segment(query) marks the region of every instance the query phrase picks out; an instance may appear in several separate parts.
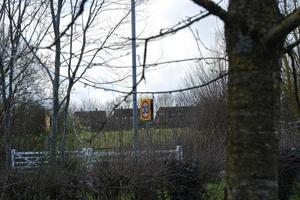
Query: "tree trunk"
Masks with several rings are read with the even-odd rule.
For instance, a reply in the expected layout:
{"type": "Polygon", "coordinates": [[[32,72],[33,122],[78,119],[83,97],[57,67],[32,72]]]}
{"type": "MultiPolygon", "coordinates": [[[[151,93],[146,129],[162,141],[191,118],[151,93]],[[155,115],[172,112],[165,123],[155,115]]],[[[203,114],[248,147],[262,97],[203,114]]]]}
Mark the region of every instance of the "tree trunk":
{"type": "Polygon", "coordinates": [[[280,60],[283,41],[276,41],[272,44],[266,44],[264,39],[269,29],[279,22],[281,16],[277,7],[277,2],[273,0],[267,0],[263,1],[257,0],[237,0],[229,2],[228,14],[229,18],[226,23],[225,28],[227,51],[229,58],[228,103],[228,132],[226,144],[226,198],[230,200],[257,200],[278,199],[278,136],[274,129],[275,111],[279,108],[280,88],[280,60]]]}
{"type": "Polygon", "coordinates": [[[56,157],[57,145],[56,146],[58,131],[58,116],[60,108],[59,101],[59,97],[60,75],[60,67],[61,63],[60,59],[61,48],[60,27],[60,19],[62,8],[63,2],[64,1],[60,0],[57,2],[57,10],[55,14],[54,1],[52,0],[50,2],[50,8],[52,20],[54,35],[55,56],[55,60],[54,67],[55,67],[54,78],[52,82],[53,99],[52,112],[51,133],[49,140],[50,150],[50,159],[52,163],[56,161],[56,157]]]}
{"type": "Polygon", "coordinates": [[[5,155],[5,168],[7,171],[10,167],[11,161],[10,153],[11,149],[11,122],[10,107],[8,97],[7,99],[6,89],[5,89],[7,85],[6,84],[4,68],[3,64],[2,66],[3,61],[1,57],[0,71],[1,75],[1,93],[3,106],[4,110],[3,111],[4,117],[3,122],[4,120],[3,129],[3,136],[4,142],[3,140],[5,155]]]}
{"type": "Polygon", "coordinates": [[[68,133],[68,111],[70,99],[70,93],[68,93],[66,99],[66,103],[64,107],[64,124],[63,137],[61,143],[61,156],[63,160],[65,157],[65,147],[67,139],[68,133]]]}
{"type": "MultiPolygon", "coordinates": [[[[58,131],[58,111],[55,107],[57,106],[53,106],[52,110],[51,127],[51,134],[49,139],[49,143],[50,157],[51,162],[55,162],[56,158],[56,143],[58,131]]],[[[55,101],[55,99],[52,100],[55,101]]]]}
{"type": "Polygon", "coordinates": [[[7,108],[5,109],[4,120],[4,129],[5,145],[5,156],[6,170],[9,170],[11,167],[11,113],[9,108],[7,108]]]}
{"type": "Polygon", "coordinates": [[[59,91],[60,77],[59,79],[60,73],[60,57],[59,53],[61,49],[60,48],[60,41],[58,41],[56,45],[55,60],[55,75],[54,80],[52,83],[53,98],[52,103],[53,101],[52,110],[51,128],[50,143],[50,159],[53,163],[56,159],[56,155],[57,147],[56,142],[57,144],[58,126],[58,117],[60,108],[59,101],[59,91]]]}

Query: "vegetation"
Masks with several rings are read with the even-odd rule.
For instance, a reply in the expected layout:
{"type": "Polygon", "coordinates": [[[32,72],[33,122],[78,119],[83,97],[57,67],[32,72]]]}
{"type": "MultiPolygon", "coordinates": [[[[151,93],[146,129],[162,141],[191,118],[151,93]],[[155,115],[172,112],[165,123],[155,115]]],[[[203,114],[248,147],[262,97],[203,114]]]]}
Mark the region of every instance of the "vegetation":
{"type": "MultiPolygon", "coordinates": [[[[127,28],[128,16],[132,10],[124,0],[110,1],[88,0],[2,0],[0,4],[0,129],[1,136],[0,163],[0,199],[137,199],[166,200],[221,199],[223,195],[228,200],[269,200],[278,199],[282,200],[299,198],[297,192],[299,186],[298,173],[300,166],[300,152],[290,149],[299,146],[298,126],[291,130],[288,121],[299,119],[300,114],[299,79],[299,36],[300,14],[299,2],[295,0],[247,0],[228,1],[228,7],[210,0],[192,0],[195,4],[204,8],[198,15],[188,17],[170,28],[162,28],[157,35],[134,39],[123,33],[127,28]],[[158,149],[174,149],[176,145],[182,145],[184,149],[184,157],[181,161],[157,157],[149,155],[102,161],[93,165],[84,166],[80,159],[67,160],[66,151],[86,147],[97,149],[112,149],[116,151],[126,151],[132,147],[132,133],[117,126],[118,131],[108,131],[101,126],[97,132],[90,132],[77,126],[70,111],[71,93],[77,83],[81,82],[85,86],[102,89],[105,84],[125,83],[128,91],[105,88],[110,91],[122,93],[123,97],[109,106],[109,114],[116,113],[116,108],[127,103],[135,85],[127,87],[127,78],[131,76],[125,73],[126,66],[115,66],[126,58],[130,44],[137,39],[139,47],[143,47],[144,51],[140,61],[141,72],[138,84],[142,82],[149,67],[192,60],[196,60],[195,69],[188,74],[185,80],[186,89],[157,93],[167,93],[157,97],[156,109],[162,106],[175,105],[194,106],[199,112],[193,124],[186,128],[177,128],[182,118],[174,122],[174,127],[164,128],[149,128],[140,130],[140,142],[141,150],[158,149]],[[189,28],[198,45],[199,57],[147,64],[147,50],[152,41],[156,41],[189,28]],[[224,24],[223,42],[213,58],[204,57],[200,49],[201,40],[191,25],[213,14],[224,24]],[[13,169],[11,152],[13,148],[24,150],[45,150],[49,152],[48,165],[32,171],[20,171],[13,169]],[[98,70],[94,66],[101,66],[101,73],[112,72],[112,76],[102,82],[95,81],[88,75],[98,70]],[[49,132],[45,126],[45,115],[51,115],[51,126],[49,132]],[[180,94],[170,97],[171,92],[180,92],[180,94]],[[57,150],[61,154],[57,158],[57,150]],[[225,170],[226,175],[221,174],[225,170]]],[[[148,1],[134,1],[138,5],[144,5],[148,1]]],[[[127,126],[131,119],[127,117],[127,126]]]]}
{"type": "MultiPolygon", "coordinates": [[[[92,140],[91,145],[99,149],[113,149],[117,148],[130,149],[132,146],[132,130],[125,130],[123,131],[102,131],[98,133],[85,131],[77,131],[76,135],[71,135],[70,138],[74,141],[68,141],[69,147],[74,146],[72,147],[77,147],[87,145],[89,140],[96,135],[98,136],[92,140]]],[[[174,129],[163,129],[150,128],[146,129],[139,129],[139,135],[140,139],[141,147],[144,148],[152,146],[159,146],[163,147],[163,145],[167,145],[168,148],[174,147],[178,144],[180,144],[180,138],[186,137],[184,135],[188,132],[189,128],[181,129],[180,128],[174,129]]],[[[197,137],[201,137],[201,133],[200,135],[197,131],[192,134],[197,140],[197,137]]]]}
{"type": "Polygon", "coordinates": [[[99,163],[91,169],[81,168],[78,162],[70,160],[57,165],[55,170],[57,171],[56,176],[48,176],[51,170],[43,169],[29,173],[12,173],[1,178],[0,185],[3,189],[0,194],[1,199],[14,199],[18,194],[18,198],[26,200],[37,199],[47,199],[51,198],[56,199],[101,199],[105,200],[122,199],[126,200],[132,198],[137,200],[139,199],[152,200],[159,199],[163,200],[172,199],[202,199],[206,192],[204,185],[206,181],[205,176],[191,163],[183,163],[175,161],[162,162],[159,160],[144,158],[137,160],[128,160],[123,163],[99,163]]]}
{"type": "Polygon", "coordinates": [[[299,200],[300,198],[300,183],[295,183],[293,187],[293,191],[291,197],[290,195],[289,200],[299,200]]]}
{"type": "Polygon", "coordinates": [[[220,182],[209,183],[207,184],[208,198],[210,200],[223,200],[224,198],[224,182],[222,181],[220,182]]]}

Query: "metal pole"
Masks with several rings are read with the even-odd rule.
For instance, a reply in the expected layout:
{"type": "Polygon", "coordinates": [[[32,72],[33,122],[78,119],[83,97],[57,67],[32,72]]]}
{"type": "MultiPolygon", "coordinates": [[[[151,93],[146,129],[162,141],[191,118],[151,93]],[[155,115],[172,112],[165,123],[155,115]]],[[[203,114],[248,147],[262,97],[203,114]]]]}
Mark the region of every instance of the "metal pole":
{"type": "Polygon", "coordinates": [[[133,149],[136,155],[138,153],[139,149],[139,144],[138,125],[138,117],[137,96],[137,90],[136,71],[136,31],[135,8],[135,0],[131,0],[131,20],[132,40],[132,75],[133,95],[133,149]]]}

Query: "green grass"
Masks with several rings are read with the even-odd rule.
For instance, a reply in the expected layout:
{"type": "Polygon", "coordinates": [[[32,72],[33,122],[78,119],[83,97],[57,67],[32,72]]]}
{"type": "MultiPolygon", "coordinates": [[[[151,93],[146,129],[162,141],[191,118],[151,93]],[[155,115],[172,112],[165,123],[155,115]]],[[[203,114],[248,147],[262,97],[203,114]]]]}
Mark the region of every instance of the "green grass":
{"type": "Polygon", "coordinates": [[[291,196],[290,195],[289,200],[300,200],[300,183],[299,182],[295,184],[294,184],[293,188],[293,192],[291,196]]]}
{"type": "Polygon", "coordinates": [[[34,135],[18,135],[13,137],[13,147],[20,151],[42,151],[44,150],[48,140],[49,134],[42,132],[41,133],[34,135]]]}
{"type": "MultiPolygon", "coordinates": [[[[223,200],[224,198],[224,183],[222,180],[221,182],[209,183],[207,186],[208,196],[208,200],[223,200]]],[[[293,187],[293,192],[292,194],[289,198],[289,200],[300,200],[300,183],[296,183],[293,187]]]]}
{"type": "MultiPolygon", "coordinates": [[[[78,149],[89,146],[95,147],[97,149],[126,148],[132,148],[133,135],[131,130],[127,130],[123,131],[110,131],[95,133],[90,132],[86,131],[81,131],[76,134],[70,134],[68,138],[68,149],[78,149]],[[90,144],[90,138],[94,138],[90,144]]],[[[142,148],[148,145],[155,146],[167,145],[175,147],[178,142],[187,132],[185,129],[148,129],[140,128],[139,133],[140,145],[142,148]]]]}
{"type": "Polygon", "coordinates": [[[224,183],[223,181],[219,181],[221,182],[210,183],[207,185],[208,197],[209,200],[223,200],[224,198],[224,183]]]}
{"type": "MultiPolygon", "coordinates": [[[[67,143],[66,150],[79,150],[85,147],[92,147],[96,149],[131,149],[133,145],[133,135],[132,130],[116,131],[103,131],[98,133],[94,133],[86,131],[80,130],[76,130],[77,134],[73,133],[71,128],[67,138],[67,143]],[[90,141],[93,136],[94,139],[90,141]]],[[[142,149],[148,146],[152,147],[173,148],[183,140],[181,139],[187,137],[187,133],[190,132],[185,129],[178,128],[172,129],[167,129],[140,128],[139,133],[140,145],[142,149]]],[[[22,135],[18,136],[13,137],[13,147],[20,151],[43,151],[47,146],[50,132],[42,132],[35,135],[25,136],[22,135]]],[[[57,137],[57,148],[60,148],[61,144],[62,137],[62,133],[59,133],[57,137]]]]}

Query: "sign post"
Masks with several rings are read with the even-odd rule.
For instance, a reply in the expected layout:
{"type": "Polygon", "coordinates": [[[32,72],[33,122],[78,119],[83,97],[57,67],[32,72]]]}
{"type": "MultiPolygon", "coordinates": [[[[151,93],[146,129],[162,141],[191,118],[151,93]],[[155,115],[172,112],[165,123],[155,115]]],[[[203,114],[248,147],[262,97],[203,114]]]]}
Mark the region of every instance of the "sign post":
{"type": "Polygon", "coordinates": [[[133,149],[136,156],[139,150],[139,144],[138,125],[138,117],[137,98],[137,90],[136,71],[136,29],[135,2],[136,4],[135,0],[131,0],[131,24],[132,44],[132,83],[133,91],[132,89],[133,101],[133,149]]]}

